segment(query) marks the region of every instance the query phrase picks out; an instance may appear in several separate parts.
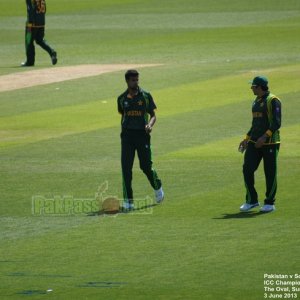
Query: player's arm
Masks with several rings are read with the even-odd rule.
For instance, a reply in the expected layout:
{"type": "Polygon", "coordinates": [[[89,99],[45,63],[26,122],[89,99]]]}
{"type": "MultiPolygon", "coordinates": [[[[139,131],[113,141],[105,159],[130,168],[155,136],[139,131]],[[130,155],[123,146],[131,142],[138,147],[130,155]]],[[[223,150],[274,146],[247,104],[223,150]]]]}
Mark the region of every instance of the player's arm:
{"type": "Polygon", "coordinates": [[[270,126],[266,133],[269,137],[277,130],[281,127],[281,104],[279,100],[278,99],[274,99],[271,103],[272,115],[272,121],[270,126]]]}
{"type": "Polygon", "coordinates": [[[251,137],[252,130],[252,126],[249,131],[247,133],[245,137],[245,140],[249,141],[251,137]]]}
{"type": "Polygon", "coordinates": [[[265,142],[267,139],[267,138],[271,137],[273,133],[281,127],[281,104],[279,100],[278,99],[274,99],[271,103],[272,115],[272,121],[270,122],[270,126],[268,130],[258,139],[255,145],[256,148],[258,148],[262,147],[265,142]]]}
{"type": "Polygon", "coordinates": [[[252,125],[251,127],[247,133],[245,137],[240,143],[238,148],[238,152],[239,151],[243,153],[246,150],[248,146],[248,142],[250,141],[251,137],[252,129],[252,125]]]}
{"type": "Polygon", "coordinates": [[[150,133],[151,132],[154,125],[156,121],[156,115],[154,110],[150,112],[149,111],[150,119],[148,123],[149,124],[146,124],[145,128],[146,132],[150,133]]]}
{"type": "Polygon", "coordinates": [[[32,11],[33,23],[36,24],[37,22],[37,16],[38,10],[37,3],[35,0],[32,4],[32,11]]]}
{"type": "Polygon", "coordinates": [[[32,25],[34,22],[34,10],[31,0],[26,0],[27,12],[28,17],[27,21],[27,25],[28,27],[32,26],[32,25]]]}
{"type": "Polygon", "coordinates": [[[154,125],[156,121],[156,116],[155,112],[156,108],[157,108],[155,103],[150,93],[148,94],[149,100],[149,102],[147,112],[150,116],[150,120],[149,120],[148,124],[146,124],[145,128],[146,132],[150,133],[151,132],[154,125]]]}
{"type": "Polygon", "coordinates": [[[117,109],[120,114],[123,115],[124,111],[123,112],[123,107],[121,103],[121,98],[118,98],[117,101],[117,109]]]}

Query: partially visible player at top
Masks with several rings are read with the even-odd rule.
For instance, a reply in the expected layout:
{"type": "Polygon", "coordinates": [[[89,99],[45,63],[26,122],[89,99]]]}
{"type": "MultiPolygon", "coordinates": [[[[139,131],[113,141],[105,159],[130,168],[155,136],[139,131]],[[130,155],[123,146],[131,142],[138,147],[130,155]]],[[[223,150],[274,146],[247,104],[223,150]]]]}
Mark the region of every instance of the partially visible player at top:
{"type": "Polygon", "coordinates": [[[57,62],[57,55],[56,51],[49,46],[44,39],[45,29],[46,0],[26,0],[27,12],[27,18],[25,32],[25,41],[26,57],[26,61],[20,65],[24,67],[34,66],[35,62],[35,50],[34,41],[41,47],[46,51],[47,51],[50,56],[52,64],[55,65],[57,62]]]}
{"type": "Polygon", "coordinates": [[[267,78],[263,76],[258,76],[253,79],[251,87],[253,93],[256,97],[252,105],[252,125],[245,138],[240,144],[239,148],[241,152],[246,149],[244,160],[243,171],[246,190],[246,202],[240,208],[241,211],[245,212],[259,206],[258,195],[254,185],[254,174],[263,158],[264,170],[266,182],[266,190],[264,204],[260,209],[261,212],[270,212],[275,210],[275,199],[277,188],[277,159],[280,146],[280,138],[279,129],[281,126],[281,103],[278,97],[270,93],[267,78]]]}
{"type": "Polygon", "coordinates": [[[140,163],[140,167],[147,177],[151,185],[155,191],[156,202],[161,203],[164,198],[164,194],[161,181],[156,172],[152,167],[152,160],[150,140],[151,139],[150,134],[156,121],[156,117],[155,112],[156,106],[152,97],[151,94],[139,87],[139,73],[135,70],[128,70],[125,75],[125,79],[128,87],[126,91],[118,97],[118,112],[122,115],[121,122],[121,159],[123,183],[123,195],[124,201],[123,208],[126,210],[130,210],[134,209],[134,205],[132,185],[132,169],[134,161],[135,153],[137,151],[140,163]]]}

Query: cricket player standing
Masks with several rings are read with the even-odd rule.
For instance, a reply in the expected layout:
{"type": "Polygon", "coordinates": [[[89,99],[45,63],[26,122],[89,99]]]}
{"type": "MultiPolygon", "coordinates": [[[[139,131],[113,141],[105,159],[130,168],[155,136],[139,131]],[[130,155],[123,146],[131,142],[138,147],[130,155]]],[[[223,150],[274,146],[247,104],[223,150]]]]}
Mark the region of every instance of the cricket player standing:
{"type": "Polygon", "coordinates": [[[128,70],[125,75],[125,79],[128,87],[126,91],[118,97],[118,112],[122,115],[121,122],[122,131],[121,132],[121,159],[123,182],[123,196],[124,200],[123,209],[130,210],[134,209],[132,183],[132,169],[135,155],[135,151],[137,151],[141,169],[147,177],[151,185],[155,191],[156,202],[161,203],[164,198],[164,194],[161,181],[156,172],[152,167],[150,138],[150,134],[156,121],[156,117],[155,112],[156,106],[151,95],[138,86],[139,78],[139,73],[135,70],[128,70]]]}
{"type": "Polygon", "coordinates": [[[25,32],[25,40],[26,56],[27,60],[20,65],[24,67],[34,66],[35,60],[35,50],[34,41],[41,47],[46,51],[47,51],[50,56],[53,65],[57,64],[57,54],[54,49],[51,48],[46,42],[44,38],[45,30],[45,24],[46,4],[45,0],[26,0],[27,12],[27,18],[25,32]]]}
{"type": "Polygon", "coordinates": [[[242,212],[248,211],[255,207],[259,206],[258,197],[254,184],[254,174],[263,158],[264,164],[264,170],[266,181],[266,191],[264,204],[260,209],[261,212],[270,212],[275,210],[275,197],[277,189],[277,158],[280,146],[280,140],[279,129],[281,126],[281,103],[279,98],[269,92],[267,77],[259,76],[253,79],[251,88],[256,98],[253,103],[252,108],[252,116],[253,114],[252,126],[247,134],[245,139],[240,143],[240,151],[246,150],[244,158],[243,172],[246,189],[246,202],[240,208],[242,212]]]}

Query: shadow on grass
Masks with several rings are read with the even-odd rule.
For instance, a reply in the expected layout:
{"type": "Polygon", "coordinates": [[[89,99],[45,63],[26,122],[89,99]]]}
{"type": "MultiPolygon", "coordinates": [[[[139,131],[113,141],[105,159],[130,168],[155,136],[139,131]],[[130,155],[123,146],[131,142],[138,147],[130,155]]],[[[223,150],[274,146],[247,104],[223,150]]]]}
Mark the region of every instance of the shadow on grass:
{"type": "Polygon", "coordinates": [[[258,211],[260,212],[241,212],[228,214],[226,213],[219,217],[215,217],[212,219],[237,219],[254,218],[262,215],[266,215],[266,213],[262,212],[258,211]]]}
{"type": "MultiPolygon", "coordinates": [[[[146,205],[136,208],[132,210],[126,210],[121,208],[119,209],[121,210],[110,213],[108,213],[103,211],[93,212],[88,213],[87,216],[101,216],[105,215],[105,216],[121,214],[127,214],[134,213],[147,214],[146,212],[142,212],[144,211],[154,207],[158,205],[160,205],[156,203],[151,204],[147,205],[146,205]]],[[[148,213],[149,215],[149,212],[148,213]]]]}

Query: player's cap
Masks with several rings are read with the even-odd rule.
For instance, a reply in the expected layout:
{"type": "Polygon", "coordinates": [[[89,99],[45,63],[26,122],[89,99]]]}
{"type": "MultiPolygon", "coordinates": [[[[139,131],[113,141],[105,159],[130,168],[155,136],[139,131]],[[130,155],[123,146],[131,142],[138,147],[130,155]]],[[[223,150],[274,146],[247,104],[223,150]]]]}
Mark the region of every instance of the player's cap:
{"type": "Polygon", "coordinates": [[[259,76],[255,77],[252,81],[253,82],[250,82],[252,86],[264,86],[264,87],[268,86],[268,79],[264,76],[259,76]]]}

